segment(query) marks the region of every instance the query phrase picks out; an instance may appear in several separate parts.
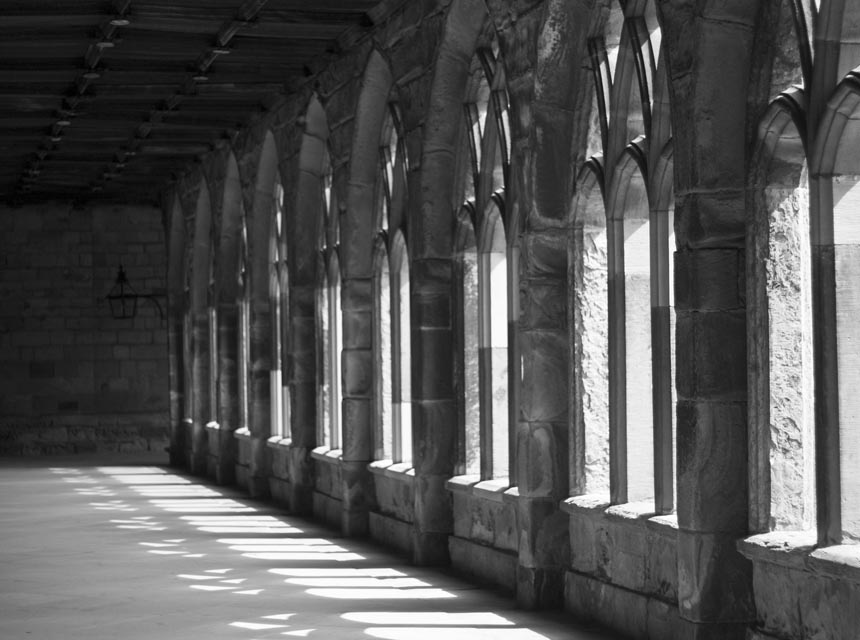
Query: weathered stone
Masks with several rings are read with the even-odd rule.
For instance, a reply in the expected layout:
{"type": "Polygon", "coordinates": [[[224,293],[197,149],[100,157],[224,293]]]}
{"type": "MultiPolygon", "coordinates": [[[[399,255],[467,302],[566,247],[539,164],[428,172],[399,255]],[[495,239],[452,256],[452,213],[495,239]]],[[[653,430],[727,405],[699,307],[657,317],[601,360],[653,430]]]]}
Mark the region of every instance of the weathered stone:
{"type": "Polygon", "coordinates": [[[735,403],[701,403],[679,402],[677,407],[678,495],[678,521],[680,529],[705,532],[745,532],[747,519],[746,424],[745,406],[735,403]]]}
{"type": "Polygon", "coordinates": [[[740,624],[749,622],[754,612],[754,604],[751,600],[752,567],[749,561],[738,553],[735,547],[736,538],[733,534],[688,532],[682,529],[678,533],[678,599],[681,616],[686,620],[697,623],[730,623],[740,624]]]}

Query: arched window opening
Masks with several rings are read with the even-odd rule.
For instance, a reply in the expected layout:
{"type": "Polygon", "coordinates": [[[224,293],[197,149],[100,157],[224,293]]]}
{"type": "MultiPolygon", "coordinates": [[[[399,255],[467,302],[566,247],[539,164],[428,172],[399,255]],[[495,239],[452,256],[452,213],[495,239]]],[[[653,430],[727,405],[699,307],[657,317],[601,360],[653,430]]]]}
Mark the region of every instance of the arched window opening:
{"type": "Polygon", "coordinates": [[[209,257],[209,278],[207,299],[208,305],[209,367],[209,381],[210,413],[209,422],[213,425],[220,424],[219,372],[218,305],[218,291],[216,281],[216,245],[212,242],[209,257]]]}
{"type": "Polygon", "coordinates": [[[393,462],[410,463],[412,459],[411,368],[411,334],[410,289],[408,252],[402,235],[398,231],[391,240],[392,249],[390,260],[390,296],[391,306],[389,310],[392,324],[391,339],[392,384],[391,391],[392,413],[392,446],[393,462]]]}
{"type": "Polygon", "coordinates": [[[457,244],[455,268],[457,286],[454,293],[455,307],[457,311],[456,326],[457,352],[459,356],[456,360],[457,370],[456,374],[459,420],[461,427],[458,431],[456,474],[479,476],[481,472],[480,443],[480,392],[479,375],[480,349],[479,336],[480,332],[478,256],[473,220],[474,208],[465,205],[461,210],[458,222],[457,244]]]}
{"type": "Polygon", "coordinates": [[[340,446],[341,371],[340,348],[342,337],[340,295],[340,268],[338,258],[338,218],[336,214],[336,204],[332,187],[332,169],[328,153],[324,151],[322,176],[319,182],[320,200],[318,235],[318,263],[317,270],[319,281],[317,286],[316,307],[317,390],[317,445],[337,450],[340,446]]]}
{"type": "Polygon", "coordinates": [[[330,336],[329,285],[326,262],[322,258],[317,266],[321,273],[319,284],[317,288],[316,321],[317,367],[317,418],[316,441],[317,445],[331,448],[329,434],[332,421],[331,411],[332,377],[330,353],[330,336]]]}
{"type": "Polygon", "coordinates": [[[750,529],[757,532],[812,529],[815,523],[814,399],[810,222],[805,148],[802,132],[804,128],[803,93],[793,90],[779,97],[769,108],[759,126],[758,146],[753,159],[754,215],[749,226],[747,263],[749,336],[748,347],[750,400],[749,409],[750,441],[750,529]]]}
{"type": "Polygon", "coordinates": [[[243,213],[239,252],[238,269],[238,289],[239,297],[237,301],[239,312],[239,342],[238,349],[239,389],[239,408],[240,428],[246,430],[250,429],[250,285],[249,259],[248,248],[248,234],[246,217],[243,213]]]}
{"type": "Polygon", "coordinates": [[[393,360],[392,345],[391,278],[388,253],[384,234],[377,237],[374,259],[374,302],[375,306],[373,319],[374,341],[375,348],[373,353],[374,379],[374,415],[378,416],[374,428],[374,458],[380,460],[393,460],[393,438],[394,428],[392,410],[392,376],[393,360]]]}
{"type": "Polygon", "coordinates": [[[580,174],[572,208],[574,230],[569,247],[570,281],[572,285],[571,309],[572,359],[574,374],[571,378],[572,386],[573,445],[571,449],[571,494],[609,494],[609,413],[608,358],[609,344],[607,332],[608,322],[608,276],[606,216],[602,186],[602,170],[597,160],[592,160],[580,174]]]}
{"type": "Polygon", "coordinates": [[[654,435],[652,393],[651,276],[651,237],[649,225],[650,210],[647,189],[640,163],[645,161],[636,157],[635,147],[631,147],[618,169],[614,181],[617,188],[610,203],[609,274],[610,406],[611,498],[613,502],[643,501],[654,498],[654,435]]]}
{"type": "Polygon", "coordinates": [[[185,276],[186,280],[183,295],[183,334],[182,338],[184,368],[183,375],[186,392],[184,397],[183,408],[184,412],[183,421],[187,429],[189,429],[188,438],[191,438],[191,430],[193,423],[194,388],[193,363],[193,332],[192,297],[190,282],[191,271],[188,265],[190,260],[186,259],[185,276]]]}
{"type": "Polygon", "coordinates": [[[672,266],[675,247],[674,215],[673,166],[672,144],[671,139],[657,162],[652,186],[653,190],[651,213],[651,323],[653,352],[652,363],[654,415],[654,490],[655,510],[662,514],[671,513],[675,507],[676,484],[675,463],[676,455],[675,378],[676,311],[674,301],[674,272],[672,266]]]}
{"type": "Polygon", "coordinates": [[[329,376],[328,385],[330,389],[328,414],[330,418],[328,425],[327,439],[331,449],[341,449],[341,411],[342,393],[341,370],[341,350],[343,342],[342,323],[341,292],[340,266],[337,254],[333,252],[330,259],[328,278],[328,298],[327,309],[329,313],[328,318],[328,344],[329,376]]]}
{"type": "Polygon", "coordinates": [[[481,406],[481,476],[486,479],[508,478],[509,474],[510,442],[508,419],[508,294],[507,242],[502,218],[503,213],[494,200],[486,212],[485,225],[481,240],[479,268],[480,352],[482,401],[481,406]]]}
{"type": "Polygon", "coordinates": [[[587,44],[591,72],[594,86],[586,157],[592,157],[599,153],[605,152],[609,142],[609,128],[612,115],[610,107],[613,86],[616,70],[624,20],[624,16],[618,3],[613,1],[607,23],[602,34],[589,39],[587,44]]]}
{"type": "Polygon", "coordinates": [[[674,510],[674,316],[672,296],[674,237],[672,232],[671,163],[661,154],[671,138],[665,82],[660,82],[659,56],[662,39],[653,1],[627,5],[613,2],[601,34],[588,40],[593,96],[587,147],[589,159],[580,175],[573,209],[574,231],[569,253],[573,289],[570,296],[573,352],[571,492],[610,493],[611,502],[649,501],[660,514],[674,510]]]}
{"type": "Polygon", "coordinates": [[[374,455],[377,459],[390,460],[396,463],[412,463],[412,441],[410,347],[411,335],[408,255],[404,235],[407,225],[406,214],[407,160],[401,119],[395,103],[388,103],[380,139],[375,209],[377,238],[374,251],[373,310],[373,350],[374,384],[373,399],[375,420],[374,431],[374,455]]]}
{"type": "Polygon", "coordinates": [[[492,41],[479,48],[472,61],[464,108],[465,118],[464,132],[470,158],[463,181],[463,199],[457,240],[454,294],[458,350],[456,378],[460,393],[457,469],[463,474],[480,475],[481,479],[510,479],[513,449],[510,431],[508,340],[512,279],[510,275],[503,206],[509,171],[511,147],[508,98],[504,68],[497,43],[492,41]],[[476,229],[480,229],[480,242],[476,242],[476,229]]]}
{"type": "Polygon", "coordinates": [[[510,148],[509,103],[505,80],[504,66],[498,56],[497,47],[480,49],[477,56],[483,72],[478,97],[482,97],[484,82],[489,90],[487,109],[482,130],[480,162],[476,182],[480,200],[487,202],[493,193],[504,191],[509,171],[510,157],[510,148]]]}
{"type": "MultiPolygon", "coordinates": [[[[826,133],[820,143],[826,160],[820,171],[833,177],[819,178],[820,184],[832,194],[832,210],[818,213],[824,218],[832,213],[832,264],[833,300],[822,325],[818,343],[822,350],[835,350],[835,371],[827,372],[837,388],[836,415],[828,418],[827,431],[822,447],[827,453],[824,475],[830,485],[823,487],[830,500],[825,524],[834,542],[860,542],[860,479],[856,473],[857,455],[860,450],[860,431],[857,427],[860,408],[860,328],[857,321],[860,311],[860,169],[860,84],[853,75],[840,86],[828,107],[826,133]],[[838,494],[838,504],[833,498],[838,494]]],[[[827,244],[822,228],[826,229],[826,221],[819,223],[819,237],[827,244]]],[[[819,396],[818,401],[826,405],[828,400],[819,396]]],[[[822,260],[822,268],[828,268],[826,261],[822,260]]]]}
{"type": "Polygon", "coordinates": [[[407,166],[405,148],[400,117],[396,105],[392,103],[388,105],[382,131],[379,152],[379,177],[377,181],[376,210],[376,226],[378,230],[393,231],[405,224],[404,214],[406,191],[406,178],[407,166]]]}
{"type": "Polygon", "coordinates": [[[280,439],[289,434],[286,426],[284,382],[283,370],[284,322],[287,316],[284,312],[282,294],[282,281],[285,277],[286,261],[283,252],[285,245],[283,241],[283,207],[284,193],[280,181],[276,180],[273,191],[272,216],[270,227],[269,270],[269,299],[271,318],[272,340],[272,363],[270,372],[271,414],[271,436],[280,439]]]}

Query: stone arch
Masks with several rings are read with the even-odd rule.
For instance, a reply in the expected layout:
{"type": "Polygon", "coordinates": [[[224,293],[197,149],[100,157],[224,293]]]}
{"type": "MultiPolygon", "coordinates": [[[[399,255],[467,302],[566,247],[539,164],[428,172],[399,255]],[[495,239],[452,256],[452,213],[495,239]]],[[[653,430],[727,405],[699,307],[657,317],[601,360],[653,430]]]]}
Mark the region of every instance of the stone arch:
{"type": "Polygon", "coordinates": [[[860,38],[860,7],[850,0],[832,0],[821,4],[817,12],[814,47],[815,51],[815,67],[812,79],[809,103],[810,121],[814,127],[822,120],[828,118],[826,112],[835,88],[860,62],[856,44],[860,38]]]}
{"type": "Polygon", "coordinates": [[[374,197],[379,164],[378,159],[379,142],[387,110],[387,106],[393,81],[390,68],[380,52],[374,49],[368,60],[364,73],[356,111],[356,120],[351,150],[347,199],[347,213],[341,227],[341,234],[344,251],[341,257],[343,271],[346,278],[369,277],[371,270],[371,251],[373,239],[374,197]]]}

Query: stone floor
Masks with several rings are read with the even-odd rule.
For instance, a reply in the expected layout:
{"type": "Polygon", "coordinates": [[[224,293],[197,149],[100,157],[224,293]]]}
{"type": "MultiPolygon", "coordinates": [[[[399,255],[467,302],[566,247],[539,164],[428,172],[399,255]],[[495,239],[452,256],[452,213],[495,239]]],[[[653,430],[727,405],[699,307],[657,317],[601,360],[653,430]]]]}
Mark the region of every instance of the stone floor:
{"type": "Polygon", "coordinates": [[[4,640],[195,639],[342,638],[536,640],[606,640],[609,636],[578,626],[564,615],[523,612],[506,596],[473,585],[442,571],[413,567],[371,543],[344,539],[309,521],[285,515],[270,505],[247,499],[234,490],[211,486],[160,465],[161,459],[129,459],[48,458],[38,461],[0,460],[0,637],[4,640]]]}

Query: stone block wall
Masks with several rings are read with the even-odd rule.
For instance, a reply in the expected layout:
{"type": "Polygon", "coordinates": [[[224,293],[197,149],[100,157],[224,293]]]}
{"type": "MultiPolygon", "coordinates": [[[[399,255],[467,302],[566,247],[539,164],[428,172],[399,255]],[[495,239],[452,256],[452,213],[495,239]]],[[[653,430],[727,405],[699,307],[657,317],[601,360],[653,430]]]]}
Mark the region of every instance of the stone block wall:
{"type": "MultiPolygon", "coordinates": [[[[153,302],[139,299],[135,319],[114,320],[105,297],[113,286],[120,263],[138,294],[164,294],[166,255],[161,210],[151,206],[93,204],[75,207],[63,201],[0,208],[0,383],[0,455],[32,455],[103,451],[163,450],[167,440],[167,352],[165,323],[153,302]]],[[[164,297],[157,299],[164,309],[164,297]]]]}

